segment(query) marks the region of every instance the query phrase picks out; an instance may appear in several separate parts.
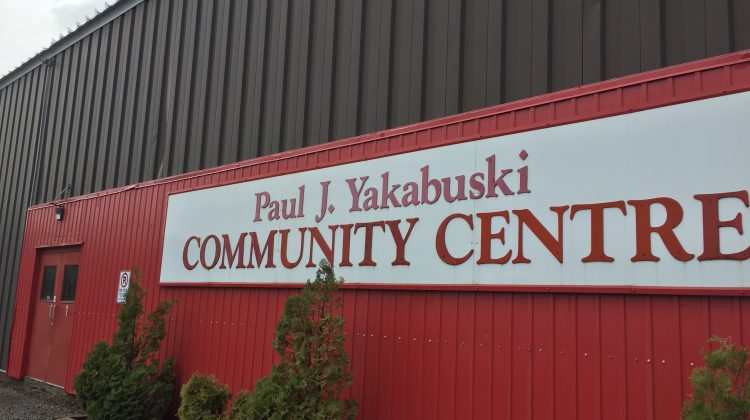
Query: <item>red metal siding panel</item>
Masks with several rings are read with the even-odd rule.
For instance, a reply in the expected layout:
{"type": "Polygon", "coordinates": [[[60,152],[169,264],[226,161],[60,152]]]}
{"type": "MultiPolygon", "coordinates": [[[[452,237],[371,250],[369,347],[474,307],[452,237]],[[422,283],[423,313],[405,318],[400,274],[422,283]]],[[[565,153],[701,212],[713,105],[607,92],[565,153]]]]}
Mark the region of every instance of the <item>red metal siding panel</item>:
{"type": "Polygon", "coordinates": [[[510,335],[511,339],[511,361],[511,375],[512,381],[510,386],[511,396],[511,418],[532,418],[533,412],[531,393],[532,388],[531,377],[533,370],[531,361],[532,329],[532,294],[516,294],[512,296],[511,306],[512,310],[510,335]]]}
{"type": "Polygon", "coordinates": [[[650,297],[644,296],[629,298],[626,304],[626,330],[625,341],[627,345],[628,363],[628,372],[626,378],[628,386],[627,392],[629,400],[628,415],[633,418],[653,418],[653,402],[654,388],[650,362],[651,358],[651,345],[653,334],[651,326],[651,316],[646,312],[650,305],[650,297]]]}
{"type": "Polygon", "coordinates": [[[600,357],[602,382],[602,413],[611,413],[608,418],[615,419],[626,419],[627,403],[626,384],[624,380],[626,376],[625,337],[620,333],[625,325],[625,300],[623,296],[601,296],[600,302],[601,346],[601,353],[600,357]]]}
{"type": "Polygon", "coordinates": [[[533,295],[532,312],[532,333],[533,331],[531,355],[533,365],[532,386],[532,394],[535,401],[533,417],[540,419],[554,418],[554,388],[553,383],[550,379],[550,372],[554,372],[554,357],[553,353],[554,347],[554,295],[548,294],[533,295]]]}
{"type": "MultiPolygon", "coordinates": [[[[736,342],[750,344],[750,299],[739,291],[717,292],[683,291],[571,288],[503,288],[418,290],[414,287],[373,288],[358,286],[342,291],[347,340],[354,380],[350,394],[360,402],[362,418],[616,418],[676,418],[689,389],[688,374],[699,361],[699,349],[710,335],[731,335],[736,342]]],[[[627,112],[688,100],[750,89],[750,53],[729,56],[524,101],[349,140],[72,199],[66,203],[66,221],[55,223],[52,205],[30,208],[25,235],[8,373],[14,377],[23,376],[37,247],[82,243],[82,261],[66,391],[72,391],[72,379],[95,342],[109,338],[116,327],[115,280],[120,270],[136,268],[143,273],[143,284],[149,291],[145,306],[152,309],[161,299],[176,299],[162,355],[178,359],[178,379],[183,382],[193,371],[212,372],[234,389],[250,388],[278,360],[271,348],[275,325],[293,288],[160,287],[158,281],[166,200],[170,192],[247,180],[548,126],[627,112]]]]}
{"type": "Polygon", "coordinates": [[[558,418],[578,418],[577,401],[577,384],[576,365],[572,362],[577,352],[576,346],[575,327],[576,313],[575,315],[576,295],[558,295],[554,301],[554,316],[555,346],[552,353],[554,360],[554,368],[551,372],[553,377],[554,395],[555,399],[553,408],[558,418]]]}
{"type": "Polygon", "coordinates": [[[653,326],[653,346],[652,369],[654,376],[654,397],[660,404],[654,404],[654,418],[663,418],[673,414],[671,407],[679,406],[682,400],[680,394],[681,382],[672,380],[679,376],[680,354],[680,347],[674,344],[679,342],[679,316],[678,299],[674,297],[655,297],[652,301],[651,317],[653,326]]]}

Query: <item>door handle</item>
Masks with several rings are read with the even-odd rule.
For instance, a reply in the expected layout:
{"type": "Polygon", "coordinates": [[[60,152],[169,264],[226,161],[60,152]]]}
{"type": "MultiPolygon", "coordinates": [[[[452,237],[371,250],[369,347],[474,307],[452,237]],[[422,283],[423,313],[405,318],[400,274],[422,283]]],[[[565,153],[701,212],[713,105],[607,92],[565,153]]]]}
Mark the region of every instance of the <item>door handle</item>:
{"type": "Polygon", "coordinates": [[[51,307],[52,318],[50,318],[54,321],[56,317],[55,316],[56,306],[54,303],[51,307]]]}

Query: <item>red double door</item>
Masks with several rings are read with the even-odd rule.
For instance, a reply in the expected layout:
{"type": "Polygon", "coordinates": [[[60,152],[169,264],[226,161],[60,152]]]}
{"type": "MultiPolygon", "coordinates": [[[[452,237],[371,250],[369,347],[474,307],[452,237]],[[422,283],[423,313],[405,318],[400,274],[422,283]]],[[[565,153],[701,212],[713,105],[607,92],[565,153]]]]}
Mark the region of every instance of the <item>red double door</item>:
{"type": "Polygon", "coordinates": [[[73,324],[80,257],[80,251],[48,251],[42,254],[39,262],[35,287],[36,293],[34,297],[36,301],[34,312],[33,325],[31,333],[27,375],[35,379],[63,387],[65,383],[68,365],[70,343],[73,324]]]}

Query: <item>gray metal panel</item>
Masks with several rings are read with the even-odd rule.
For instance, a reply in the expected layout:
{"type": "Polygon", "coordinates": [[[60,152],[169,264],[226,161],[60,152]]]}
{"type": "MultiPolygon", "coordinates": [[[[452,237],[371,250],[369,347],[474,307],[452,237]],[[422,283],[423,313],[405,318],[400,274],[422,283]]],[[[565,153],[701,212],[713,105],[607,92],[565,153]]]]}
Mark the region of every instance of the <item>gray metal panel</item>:
{"type": "Polygon", "coordinates": [[[76,188],[83,190],[94,190],[94,178],[97,168],[100,164],[98,157],[100,148],[106,147],[106,143],[100,140],[100,132],[105,108],[103,104],[105,91],[104,82],[107,71],[106,63],[108,54],[109,30],[104,30],[93,33],[91,58],[89,62],[91,74],[90,84],[93,98],[89,102],[91,106],[90,113],[88,117],[88,148],[85,152],[86,154],[82,161],[87,163],[80,166],[81,173],[76,176],[76,188]]]}
{"type": "Polygon", "coordinates": [[[5,367],[26,202],[43,202],[240,160],[362,134],[736,50],[750,48],[750,3],[745,0],[664,0],[660,2],[580,0],[557,1],[545,0],[147,0],[120,2],[0,82],[0,293],[0,367],[5,367]],[[47,121],[42,121],[45,69],[50,70],[47,121]],[[39,66],[40,57],[54,59],[53,67],[39,66]]]}
{"type": "Polygon", "coordinates": [[[729,26],[731,30],[730,46],[729,47],[730,51],[735,51],[747,49],[750,49],[750,25],[747,24],[747,20],[750,15],[750,1],[744,0],[730,0],[730,10],[731,10],[729,26]]]}
{"type": "Polygon", "coordinates": [[[30,71],[0,92],[0,170],[0,347],[0,368],[5,368],[16,289],[16,283],[25,215],[31,183],[32,171],[40,121],[37,116],[41,114],[45,66],[30,71]]]}
{"type": "MultiPolygon", "coordinates": [[[[2,199],[7,211],[1,216],[5,226],[1,232],[4,243],[0,249],[0,255],[6,255],[10,261],[19,261],[23,230],[25,221],[24,214],[28,201],[32,164],[35,159],[31,155],[35,149],[36,141],[35,131],[36,121],[35,115],[39,114],[41,107],[42,90],[38,88],[43,81],[39,76],[44,72],[36,70],[25,77],[26,88],[21,99],[24,104],[20,118],[21,126],[14,141],[17,152],[11,175],[13,179],[7,197],[2,199]]],[[[0,316],[4,319],[11,319],[13,308],[6,308],[4,302],[7,298],[9,306],[13,304],[15,299],[15,289],[14,284],[7,292],[3,290],[4,297],[0,303],[0,316]]],[[[18,267],[17,263],[2,267],[9,278],[16,280],[18,267]]],[[[4,329],[10,334],[10,325],[4,328],[0,323],[0,332],[4,329]]],[[[3,349],[8,339],[3,337],[3,349]]]]}
{"type": "MultiPolygon", "coordinates": [[[[111,147],[112,141],[114,97],[115,80],[113,75],[117,72],[119,40],[119,34],[117,30],[120,24],[119,20],[101,30],[103,48],[107,51],[105,55],[100,56],[101,64],[105,68],[101,71],[103,96],[100,127],[96,138],[99,145],[95,158],[91,163],[95,169],[92,174],[92,179],[85,186],[93,191],[104,188],[104,181],[107,176],[109,152],[111,147]]],[[[39,201],[45,200],[40,196],[39,201]]]]}

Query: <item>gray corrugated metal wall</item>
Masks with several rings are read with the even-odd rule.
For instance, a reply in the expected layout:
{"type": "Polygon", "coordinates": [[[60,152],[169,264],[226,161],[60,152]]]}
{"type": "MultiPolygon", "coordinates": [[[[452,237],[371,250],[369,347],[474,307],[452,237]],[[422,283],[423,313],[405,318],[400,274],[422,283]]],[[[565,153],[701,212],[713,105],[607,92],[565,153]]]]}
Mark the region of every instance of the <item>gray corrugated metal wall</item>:
{"type": "Polygon", "coordinates": [[[147,0],[56,55],[51,66],[42,65],[0,91],[0,349],[0,366],[5,368],[21,243],[26,205],[86,193],[366,133],[750,47],[750,0],[367,0],[194,0],[147,0]],[[49,90],[45,93],[45,77],[49,77],[49,90]]]}

